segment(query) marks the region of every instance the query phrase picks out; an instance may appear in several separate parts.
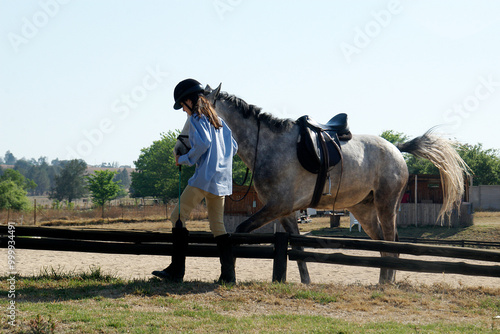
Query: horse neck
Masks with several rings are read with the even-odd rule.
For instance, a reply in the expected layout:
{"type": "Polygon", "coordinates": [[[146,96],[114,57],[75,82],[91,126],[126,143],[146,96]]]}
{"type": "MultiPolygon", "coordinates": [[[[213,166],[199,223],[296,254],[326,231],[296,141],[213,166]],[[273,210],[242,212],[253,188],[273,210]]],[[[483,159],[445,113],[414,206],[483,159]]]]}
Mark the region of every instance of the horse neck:
{"type": "MultiPolygon", "coordinates": [[[[252,115],[247,118],[244,117],[237,107],[225,100],[218,100],[216,104],[216,110],[219,116],[224,120],[231,130],[234,137],[238,144],[238,154],[243,161],[247,166],[252,167],[254,160],[255,151],[257,143],[257,135],[259,131],[257,121],[256,115],[252,115]]],[[[259,146],[262,147],[259,141],[259,146]]]]}

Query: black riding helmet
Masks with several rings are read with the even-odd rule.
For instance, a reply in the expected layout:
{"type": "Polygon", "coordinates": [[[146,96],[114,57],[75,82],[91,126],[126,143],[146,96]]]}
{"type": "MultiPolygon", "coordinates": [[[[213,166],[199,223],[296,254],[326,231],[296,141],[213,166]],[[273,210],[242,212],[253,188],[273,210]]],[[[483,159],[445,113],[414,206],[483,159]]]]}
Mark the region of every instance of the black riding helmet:
{"type": "Polygon", "coordinates": [[[177,84],[174,90],[174,101],[175,99],[174,108],[177,110],[182,108],[180,103],[184,101],[187,97],[191,95],[200,93],[204,91],[202,84],[196,80],[192,79],[185,79],[177,84]]]}

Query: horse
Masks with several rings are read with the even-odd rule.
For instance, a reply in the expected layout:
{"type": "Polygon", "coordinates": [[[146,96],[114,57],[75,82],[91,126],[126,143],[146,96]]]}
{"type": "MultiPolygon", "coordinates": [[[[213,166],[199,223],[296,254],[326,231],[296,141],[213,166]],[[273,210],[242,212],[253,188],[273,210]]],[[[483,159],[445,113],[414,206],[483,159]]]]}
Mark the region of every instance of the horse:
{"type": "MultiPolygon", "coordinates": [[[[468,167],[458,154],[453,142],[434,134],[432,129],[422,135],[404,143],[393,144],[378,136],[372,135],[353,135],[349,141],[339,141],[343,158],[342,162],[329,170],[332,191],[322,195],[316,209],[338,210],[346,209],[356,218],[369,237],[374,240],[398,241],[396,218],[398,208],[408,181],[409,174],[402,152],[406,152],[431,161],[440,171],[443,188],[443,203],[438,220],[450,217],[452,210],[460,205],[464,190],[464,176],[468,174],[468,167]]],[[[215,108],[218,115],[228,124],[239,147],[237,153],[245,164],[251,169],[255,188],[259,198],[264,205],[260,210],[239,225],[235,232],[240,233],[250,232],[278,218],[287,233],[299,234],[298,224],[294,213],[308,207],[311,202],[317,176],[303,168],[298,159],[296,148],[299,131],[297,121],[279,118],[264,112],[257,106],[248,104],[240,98],[221,91],[221,85],[215,89],[206,86],[205,95],[215,108]]],[[[380,284],[394,282],[396,271],[388,268],[381,268],[379,279],[380,284]]],[[[310,277],[305,262],[297,261],[302,283],[310,283],[310,277]]],[[[178,154],[186,153],[189,146],[177,141],[175,149],[178,154]]],[[[399,257],[399,254],[381,252],[381,256],[399,257]]]]}

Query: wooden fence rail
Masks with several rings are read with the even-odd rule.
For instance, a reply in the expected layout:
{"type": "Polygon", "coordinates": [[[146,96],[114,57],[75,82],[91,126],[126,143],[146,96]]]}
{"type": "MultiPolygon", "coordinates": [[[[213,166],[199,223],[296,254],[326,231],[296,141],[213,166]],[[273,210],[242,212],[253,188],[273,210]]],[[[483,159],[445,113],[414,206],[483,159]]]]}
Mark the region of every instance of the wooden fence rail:
{"type": "Polygon", "coordinates": [[[369,267],[386,268],[404,271],[435,273],[447,273],[479,276],[500,277],[500,266],[488,266],[467,264],[462,262],[458,263],[454,263],[437,261],[427,261],[403,259],[390,257],[372,257],[350,256],[342,254],[326,254],[296,251],[290,249],[289,254],[289,260],[300,260],[308,262],[313,262],[339,264],[356,266],[369,267]]]}
{"type": "MultiPolygon", "coordinates": [[[[464,247],[483,248],[487,248],[500,249],[500,242],[484,241],[470,240],[456,239],[434,239],[411,237],[399,237],[399,242],[404,242],[422,244],[446,245],[453,246],[464,247]]],[[[360,239],[373,240],[368,237],[358,236],[354,238],[351,236],[335,236],[335,238],[351,239],[360,239]]],[[[318,237],[322,237],[319,234],[318,237]]]]}
{"type": "Polygon", "coordinates": [[[368,240],[318,237],[305,237],[291,235],[289,238],[291,246],[299,246],[313,248],[330,248],[335,249],[339,248],[375,251],[416,255],[423,255],[466,259],[477,260],[483,260],[495,262],[500,262],[500,252],[497,251],[441,246],[419,245],[408,243],[368,240]]]}
{"type": "MultiPolygon", "coordinates": [[[[273,281],[286,281],[286,272],[288,260],[384,268],[407,271],[438,273],[449,273],[479,276],[500,277],[500,265],[477,265],[460,262],[426,261],[376,256],[372,257],[352,256],[338,253],[330,254],[297,250],[297,247],[332,249],[352,249],[405,254],[434,256],[494,262],[500,262],[500,251],[471,249],[443,246],[420,245],[405,243],[354,239],[300,236],[283,233],[274,234],[232,234],[232,240],[235,245],[234,256],[242,258],[273,259],[273,281]]],[[[97,230],[88,230],[24,227],[15,226],[15,249],[37,249],[48,250],[127,254],[172,255],[172,234],[156,232],[140,232],[97,230]]],[[[187,255],[197,257],[219,257],[213,236],[209,233],[196,232],[190,234],[187,255]]],[[[9,235],[8,226],[4,225],[0,227],[0,247],[7,248],[9,235]]]]}

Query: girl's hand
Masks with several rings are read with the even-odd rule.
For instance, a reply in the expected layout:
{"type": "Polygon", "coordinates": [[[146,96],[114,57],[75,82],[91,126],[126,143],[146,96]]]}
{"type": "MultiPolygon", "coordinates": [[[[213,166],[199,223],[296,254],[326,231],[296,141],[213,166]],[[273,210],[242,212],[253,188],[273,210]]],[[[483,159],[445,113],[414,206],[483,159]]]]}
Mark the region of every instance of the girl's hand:
{"type": "Polygon", "coordinates": [[[180,156],[178,155],[176,155],[175,158],[176,162],[176,166],[180,166],[180,163],[179,165],[178,160],[180,156]]]}

